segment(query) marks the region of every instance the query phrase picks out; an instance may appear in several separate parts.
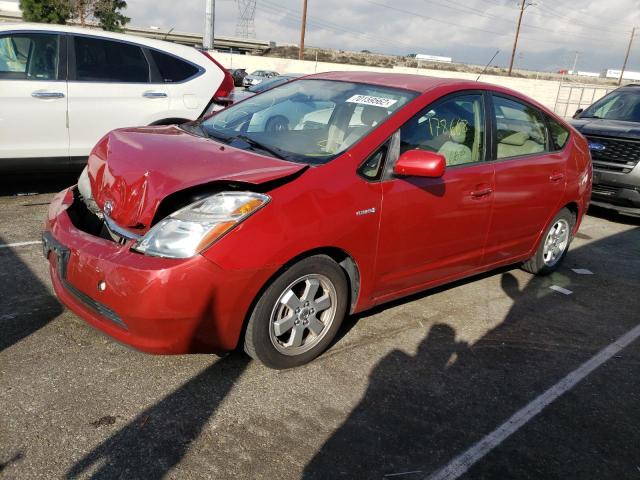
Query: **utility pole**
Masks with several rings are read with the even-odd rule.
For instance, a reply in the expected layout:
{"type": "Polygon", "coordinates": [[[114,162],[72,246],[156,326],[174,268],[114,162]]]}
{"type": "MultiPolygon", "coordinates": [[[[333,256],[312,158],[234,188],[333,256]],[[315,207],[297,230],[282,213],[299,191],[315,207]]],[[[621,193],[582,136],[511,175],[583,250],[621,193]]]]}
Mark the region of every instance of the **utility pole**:
{"type": "Polygon", "coordinates": [[[215,0],[206,0],[205,7],[205,20],[203,40],[203,48],[206,50],[213,50],[214,46],[214,34],[215,12],[215,0]]]}
{"type": "Polygon", "coordinates": [[[573,65],[571,74],[572,73],[574,75],[578,73],[576,71],[578,58],[581,52],[577,51],[575,53],[573,65]]]}
{"type": "Polygon", "coordinates": [[[625,56],[624,61],[620,75],[618,83],[620,86],[623,79],[624,71],[625,71],[633,41],[635,34],[636,27],[635,26],[632,30],[631,35],[625,56]]]}
{"type": "Polygon", "coordinates": [[[517,26],[511,57],[510,62],[508,73],[508,76],[511,76],[517,45],[522,18],[524,12],[526,0],[521,0],[521,6],[517,26]]]}
{"type": "Polygon", "coordinates": [[[303,0],[303,8],[301,26],[300,42],[299,53],[299,60],[304,60],[304,52],[305,32],[306,28],[307,6],[307,0],[303,0]]]}

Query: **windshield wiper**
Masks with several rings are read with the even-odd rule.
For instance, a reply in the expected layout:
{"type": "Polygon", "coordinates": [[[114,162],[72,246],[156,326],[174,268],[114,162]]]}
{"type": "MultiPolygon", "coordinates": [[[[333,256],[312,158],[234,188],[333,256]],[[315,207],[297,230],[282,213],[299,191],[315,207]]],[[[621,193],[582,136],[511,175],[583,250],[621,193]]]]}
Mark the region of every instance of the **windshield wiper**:
{"type": "Polygon", "coordinates": [[[257,148],[266,152],[278,158],[287,160],[287,158],[280,149],[273,147],[268,146],[244,134],[241,134],[231,138],[231,140],[239,139],[254,148],[257,148]]]}
{"type": "Polygon", "coordinates": [[[600,119],[602,118],[596,115],[584,115],[586,116],[581,116],[578,118],[589,118],[600,119]]]}
{"type": "Polygon", "coordinates": [[[190,133],[191,133],[205,137],[209,136],[208,135],[204,128],[198,123],[194,123],[190,122],[186,123],[179,125],[178,124],[178,128],[182,129],[190,133]]]}

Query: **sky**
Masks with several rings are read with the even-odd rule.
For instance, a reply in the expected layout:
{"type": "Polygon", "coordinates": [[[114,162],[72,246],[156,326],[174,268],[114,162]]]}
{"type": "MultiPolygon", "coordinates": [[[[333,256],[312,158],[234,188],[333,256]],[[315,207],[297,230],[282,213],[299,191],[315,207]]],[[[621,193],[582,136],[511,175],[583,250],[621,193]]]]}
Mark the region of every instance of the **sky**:
{"type": "MultiPolygon", "coordinates": [[[[308,22],[305,45],[356,51],[365,49],[375,52],[394,54],[420,53],[449,56],[456,62],[486,64],[496,51],[501,50],[493,64],[508,65],[519,11],[520,0],[308,0],[308,22]]],[[[640,0],[529,0],[524,13],[515,66],[521,68],[548,71],[571,69],[578,51],[577,70],[599,72],[606,68],[620,69],[633,25],[640,26],[640,0]]],[[[204,24],[204,0],[128,0],[127,14],[133,25],[202,33],[204,24]]],[[[303,0],[256,0],[255,23],[256,39],[295,44],[299,42],[300,19],[303,0]]],[[[215,35],[234,36],[238,15],[238,0],[216,0],[215,35]]],[[[640,71],[640,31],[639,27],[627,69],[640,71]]]]}

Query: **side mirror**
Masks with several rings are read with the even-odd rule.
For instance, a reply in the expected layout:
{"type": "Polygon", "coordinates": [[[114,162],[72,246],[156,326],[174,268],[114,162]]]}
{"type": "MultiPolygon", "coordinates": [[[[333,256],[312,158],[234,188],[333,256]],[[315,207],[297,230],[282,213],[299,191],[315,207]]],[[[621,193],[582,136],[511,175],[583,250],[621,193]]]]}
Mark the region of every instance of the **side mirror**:
{"type": "Polygon", "coordinates": [[[574,119],[578,117],[578,115],[579,115],[585,110],[582,108],[578,108],[580,109],[577,109],[572,118],[574,118],[574,119]]]}
{"type": "Polygon", "coordinates": [[[400,155],[394,167],[394,174],[401,176],[411,176],[435,178],[442,177],[445,171],[446,160],[443,155],[433,152],[415,149],[416,150],[409,150],[400,155]]]}

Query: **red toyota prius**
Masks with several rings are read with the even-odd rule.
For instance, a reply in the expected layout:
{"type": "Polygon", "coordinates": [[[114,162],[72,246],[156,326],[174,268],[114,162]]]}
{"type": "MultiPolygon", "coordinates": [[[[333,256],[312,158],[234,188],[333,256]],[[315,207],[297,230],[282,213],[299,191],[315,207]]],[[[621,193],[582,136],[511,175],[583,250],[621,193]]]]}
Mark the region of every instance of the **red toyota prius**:
{"type": "Polygon", "coordinates": [[[570,126],[533,100],[511,90],[475,82],[407,75],[354,72],[334,72],[305,77],[246,100],[201,121],[183,125],[120,129],[107,134],[94,148],[78,184],[57,194],[50,207],[43,240],[54,287],[61,301],[89,323],[118,340],[143,351],[166,354],[229,351],[242,344],[247,354],[275,369],[302,365],[319,355],[331,343],[345,315],[503,265],[521,263],[528,272],[546,274],[558,268],[589,204],[592,176],[587,141],[570,126]]]}

